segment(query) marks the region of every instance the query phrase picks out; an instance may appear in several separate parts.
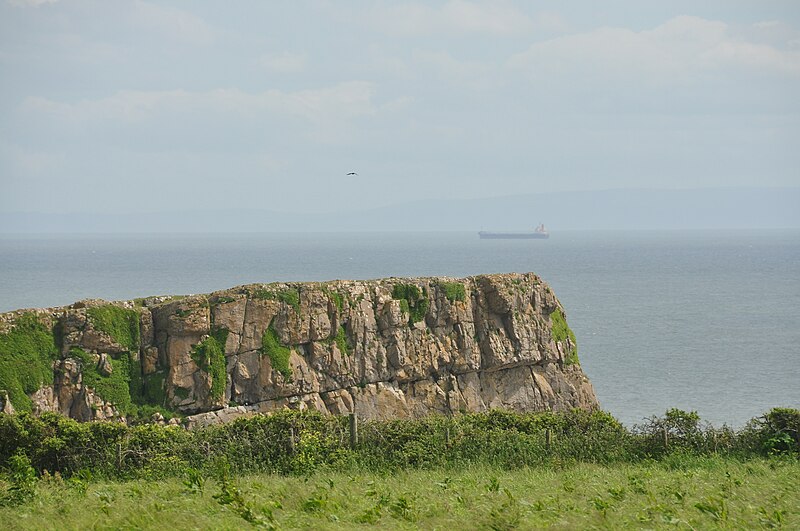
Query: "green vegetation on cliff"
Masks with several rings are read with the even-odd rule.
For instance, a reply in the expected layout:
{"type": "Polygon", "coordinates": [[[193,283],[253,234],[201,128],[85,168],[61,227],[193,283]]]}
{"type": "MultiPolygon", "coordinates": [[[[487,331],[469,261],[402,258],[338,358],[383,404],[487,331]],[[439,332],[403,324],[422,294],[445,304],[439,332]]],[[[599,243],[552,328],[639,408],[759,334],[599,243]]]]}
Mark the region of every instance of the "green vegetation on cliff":
{"type": "Polygon", "coordinates": [[[133,404],[130,387],[130,360],[129,355],[123,355],[118,359],[108,358],[112,370],[108,376],[101,373],[98,366],[98,359],[79,348],[72,348],[69,355],[81,361],[83,384],[94,389],[95,393],[104,400],[113,403],[122,414],[132,414],[137,410],[133,404]]]}
{"type": "Polygon", "coordinates": [[[139,315],[137,311],[110,304],[88,308],[86,312],[94,328],[110,336],[115,342],[124,347],[130,352],[134,352],[138,351],[140,342],[139,321],[139,315]]]}
{"type": "Polygon", "coordinates": [[[280,290],[276,290],[268,288],[262,288],[257,290],[253,293],[253,297],[258,299],[275,300],[282,302],[292,307],[298,315],[300,312],[299,289],[295,287],[289,287],[280,290]]]}
{"type": "MultiPolygon", "coordinates": [[[[143,375],[138,353],[140,342],[140,327],[138,311],[111,304],[87,308],[87,316],[95,329],[110,336],[116,343],[126,348],[129,352],[119,354],[111,359],[112,373],[108,376],[102,375],[97,369],[96,365],[88,361],[91,356],[79,349],[71,349],[72,355],[81,359],[88,372],[89,384],[102,399],[115,405],[123,414],[141,418],[145,418],[157,411],[168,419],[176,413],[166,408],[166,399],[164,385],[165,375],[161,373],[143,375]]],[[[224,389],[224,379],[221,385],[224,389]]]]}
{"type": "Polygon", "coordinates": [[[100,371],[97,358],[81,349],[74,347],[70,349],[70,356],[81,361],[83,384],[92,388],[97,396],[112,404],[124,415],[137,419],[146,419],[156,412],[160,412],[166,419],[178,415],[166,407],[166,400],[164,386],[165,376],[163,372],[142,376],[139,362],[133,359],[129,353],[118,354],[116,358],[109,356],[108,360],[112,368],[111,374],[105,375],[100,371]]]}
{"type": "Polygon", "coordinates": [[[550,316],[552,323],[552,337],[557,342],[562,342],[568,339],[572,346],[567,355],[564,361],[565,365],[575,365],[579,364],[577,341],[573,332],[569,327],[561,310],[556,308],[550,316]]]}
{"type": "Polygon", "coordinates": [[[270,325],[265,331],[262,336],[262,346],[260,350],[263,355],[267,355],[270,359],[272,368],[281,374],[287,382],[292,380],[292,373],[289,361],[291,349],[282,344],[275,329],[270,325]]]}
{"type": "Polygon", "coordinates": [[[450,302],[461,301],[466,301],[466,293],[465,288],[463,284],[459,282],[441,282],[439,285],[444,291],[446,297],[450,302]]]}
{"type": "Polygon", "coordinates": [[[344,307],[344,296],[340,293],[331,289],[327,286],[323,285],[321,289],[334,303],[339,313],[342,314],[344,307]]]}
{"type": "MultiPolygon", "coordinates": [[[[139,416],[145,416],[145,413],[149,410],[147,406],[155,406],[157,410],[168,416],[162,408],[166,407],[166,401],[165,382],[167,374],[165,370],[142,376],[142,386],[140,395],[142,399],[137,402],[140,406],[139,416]]],[[[134,397],[138,395],[132,393],[134,397]]],[[[174,413],[169,412],[170,416],[174,413]]],[[[135,372],[132,368],[132,373],[135,372]]]]}
{"type": "MultiPolygon", "coordinates": [[[[28,395],[45,386],[53,384],[53,363],[60,357],[56,336],[32,314],[23,314],[16,322],[15,328],[6,334],[0,334],[0,389],[7,390],[12,403],[18,411],[30,411],[32,403],[28,395]]],[[[139,362],[134,360],[130,353],[121,353],[116,358],[108,357],[112,370],[108,376],[101,374],[97,366],[97,359],[79,348],[72,348],[69,354],[80,361],[83,368],[83,383],[95,390],[96,394],[104,400],[113,403],[123,414],[136,414],[138,404],[146,404],[143,381],[139,362]]],[[[87,309],[94,326],[100,331],[108,334],[116,343],[137,352],[139,339],[138,314],[134,311],[110,305],[87,309]]]]}
{"type": "Polygon", "coordinates": [[[223,396],[227,383],[227,377],[225,351],[225,347],[229,331],[225,328],[215,328],[207,338],[193,348],[192,353],[192,358],[202,370],[208,373],[211,377],[211,387],[209,396],[216,401],[223,396]]]}
{"type": "Polygon", "coordinates": [[[346,333],[344,326],[340,326],[334,339],[338,349],[341,354],[345,357],[349,355],[349,350],[346,333]]]}
{"type": "Polygon", "coordinates": [[[53,363],[58,357],[58,350],[53,332],[40,322],[35,314],[26,313],[18,317],[13,330],[0,335],[0,390],[6,390],[13,406],[18,411],[31,411],[32,403],[28,395],[44,386],[53,384],[53,363]]]}
{"type": "Polygon", "coordinates": [[[392,298],[400,301],[402,311],[409,314],[409,327],[415,323],[423,320],[427,312],[429,304],[426,289],[421,290],[416,285],[410,284],[397,284],[393,287],[392,294],[392,298]]]}

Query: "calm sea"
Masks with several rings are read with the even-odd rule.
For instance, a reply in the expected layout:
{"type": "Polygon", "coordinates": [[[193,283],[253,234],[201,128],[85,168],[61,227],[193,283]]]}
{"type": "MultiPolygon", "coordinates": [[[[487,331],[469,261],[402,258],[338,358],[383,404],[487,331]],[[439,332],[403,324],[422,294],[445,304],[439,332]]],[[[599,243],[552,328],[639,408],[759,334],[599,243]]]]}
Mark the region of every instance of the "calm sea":
{"type": "Polygon", "coordinates": [[[201,293],[252,282],[293,281],[439,275],[460,276],[496,272],[536,272],[551,284],[564,306],[578,340],[582,365],[593,382],[602,406],[628,425],[673,407],[696,411],[712,424],[737,426],[775,406],[800,407],[800,230],[777,231],[607,232],[555,232],[548,241],[479,240],[475,233],[390,233],[73,236],[0,236],[0,312],[20,308],[64,305],[83,298],[127,299],[147,295],[201,293]]]}

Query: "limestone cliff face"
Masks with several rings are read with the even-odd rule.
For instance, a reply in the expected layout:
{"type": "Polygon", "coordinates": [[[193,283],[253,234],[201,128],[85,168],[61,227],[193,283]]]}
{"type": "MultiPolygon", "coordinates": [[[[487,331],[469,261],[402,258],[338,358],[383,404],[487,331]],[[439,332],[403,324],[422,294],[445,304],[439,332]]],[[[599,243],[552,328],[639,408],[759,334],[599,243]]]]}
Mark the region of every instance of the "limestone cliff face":
{"type": "MultiPolygon", "coordinates": [[[[85,301],[66,308],[37,311],[41,320],[59,329],[60,353],[54,363],[54,381],[33,395],[34,410],[55,410],[85,420],[118,416],[123,408],[98,392],[115,371],[130,369],[130,403],[152,403],[186,414],[192,426],[280,408],[311,408],[336,415],[354,411],[363,418],[389,418],[501,408],[520,411],[537,411],[598,406],[591,384],[578,365],[574,337],[566,326],[563,310],[549,287],[533,274],[498,274],[464,278],[422,278],[253,285],[179,299],[155,298],[113,304],[121,310],[115,316],[135,316],[133,332],[92,308],[108,308],[108,302],[85,301]],[[127,355],[127,365],[117,361],[127,355]],[[92,379],[83,375],[90,368],[92,379]]],[[[0,316],[0,322],[11,323],[18,312],[0,316]]]]}

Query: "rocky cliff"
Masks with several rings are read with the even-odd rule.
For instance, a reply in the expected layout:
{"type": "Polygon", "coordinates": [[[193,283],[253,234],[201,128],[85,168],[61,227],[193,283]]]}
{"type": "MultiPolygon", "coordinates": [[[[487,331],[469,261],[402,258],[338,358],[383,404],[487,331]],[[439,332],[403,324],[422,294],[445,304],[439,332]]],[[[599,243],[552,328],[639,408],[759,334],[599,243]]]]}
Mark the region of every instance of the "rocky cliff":
{"type": "Polygon", "coordinates": [[[180,413],[191,426],[282,408],[312,408],[337,415],[354,411],[363,418],[405,417],[500,408],[523,411],[597,407],[594,390],[578,364],[576,339],[566,324],[563,309],[549,287],[534,274],[498,274],[464,278],[421,278],[248,285],[208,294],[183,297],[155,297],[122,302],[82,301],[68,307],[0,313],[0,389],[2,407],[36,411],[56,411],[83,420],[116,418],[137,413],[180,413]]]}

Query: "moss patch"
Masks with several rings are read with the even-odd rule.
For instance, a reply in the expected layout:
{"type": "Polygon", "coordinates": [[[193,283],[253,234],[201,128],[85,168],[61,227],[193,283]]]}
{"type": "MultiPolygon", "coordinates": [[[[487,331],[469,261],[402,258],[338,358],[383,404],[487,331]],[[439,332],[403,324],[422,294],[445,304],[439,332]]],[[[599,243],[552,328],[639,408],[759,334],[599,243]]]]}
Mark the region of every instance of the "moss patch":
{"type": "Polygon", "coordinates": [[[19,411],[32,411],[32,402],[27,395],[34,392],[43,386],[53,384],[53,374],[52,363],[59,356],[53,332],[40,322],[33,313],[25,313],[17,319],[15,328],[7,333],[0,335],[0,389],[7,390],[13,407],[19,411]]]}
{"type": "Polygon", "coordinates": [[[569,327],[561,310],[557,308],[550,316],[552,323],[552,336],[555,341],[559,342],[564,341],[569,338],[570,342],[573,346],[567,355],[564,361],[566,365],[579,364],[577,341],[573,332],[569,327]]]}
{"type": "Polygon", "coordinates": [[[191,356],[200,368],[208,373],[211,377],[211,382],[210,397],[216,400],[223,396],[227,383],[226,359],[224,351],[228,333],[227,328],[216,328],[211,331],[211,335],[193,348],[191,356]]]}
{"type": "Polygon", "coordinates": [[[117,343],[131,352],[138,351],[140,341],[139,322],[139,315],[137,311],[110,304],[87,309],[87,315],[92,324],[95,329],[108,335],[117,343]]]}
{"type": "Polygon", "coordinates": [[[292,377],[291,367],[289,365],[289,358],[291,353],[291,349],[281,343],[277,333],[271,324],[262,335],[262,347],[260,350],[263,355],[269,356],[272,368],[282,374],[287,381],[291,381],[292,377]]]}
{"type": "Polygon", "coordinates": [[[450,302],[461,301],[466,301],[466,291],[464,285],[458,282],[441,282],[439,285],[444,291],[446,297],[450,302]]]}
{"type": "Polygon", "coordinates": [[[420,290],[420,288],[412,284],[398,284],[393,287],[392,298],[400,301],[401,309],[409,314],[409,326],[424,319],[428,309],[429,303],[426,290],[420,290]]]}

